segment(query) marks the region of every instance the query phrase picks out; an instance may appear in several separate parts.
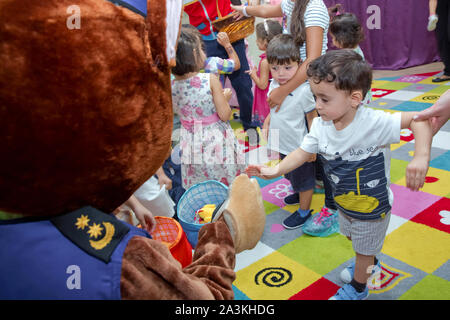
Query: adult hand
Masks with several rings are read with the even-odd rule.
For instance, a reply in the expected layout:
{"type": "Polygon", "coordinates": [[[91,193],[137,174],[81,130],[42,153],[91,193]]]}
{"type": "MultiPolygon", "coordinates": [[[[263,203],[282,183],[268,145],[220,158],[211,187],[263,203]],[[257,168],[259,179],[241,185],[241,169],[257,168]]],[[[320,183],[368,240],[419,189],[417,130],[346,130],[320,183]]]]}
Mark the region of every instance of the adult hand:
{"type": "Polygon", "coordinates": [[[282,103],[286,97],[286,96],[280,87],[273,89],[269,95],[269,96],[267,100],[268,103],[270,108],[272,108],[276,107],[275,112],[277,112],[279,111],[282,104],[282,103]]]}
{"type": "Polygon", "coordinates": [[[232,9],[236,12],[232,13],[234,14],[234,20],[239,20],[245,17],[244,13],[243,15],[243,10],[244,6],[242,5],[237,5],[239,6],[233,5],[231,5],[231,9],[232,9]]]}

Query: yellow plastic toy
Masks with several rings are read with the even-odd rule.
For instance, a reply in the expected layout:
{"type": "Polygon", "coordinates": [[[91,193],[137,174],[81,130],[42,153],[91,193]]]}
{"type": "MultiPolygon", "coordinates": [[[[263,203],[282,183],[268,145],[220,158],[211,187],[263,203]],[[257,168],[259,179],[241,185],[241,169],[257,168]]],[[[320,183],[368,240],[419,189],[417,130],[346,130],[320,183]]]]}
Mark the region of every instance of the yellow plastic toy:
{"type": "Polygon", "coordinates": [[[206,223],[211,222],[212,216],[213,213],[216,207],[216,205],[214,204],[207,204],[200,209],[196,211],[196,213],[201,219],[200,218],[200,223],[206,223]]]}

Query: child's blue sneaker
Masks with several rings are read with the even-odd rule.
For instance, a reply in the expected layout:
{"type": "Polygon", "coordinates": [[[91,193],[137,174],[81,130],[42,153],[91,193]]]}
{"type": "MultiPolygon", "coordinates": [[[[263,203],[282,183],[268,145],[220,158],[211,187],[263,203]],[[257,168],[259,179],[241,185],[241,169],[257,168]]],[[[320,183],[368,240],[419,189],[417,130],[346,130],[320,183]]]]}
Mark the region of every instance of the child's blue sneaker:
{"type": "Polygon", "coordinates": [[[330,300],[364,300],[368,298],[369,292],[368,288],[366,287],[364,291],[360,293],[356,291],[356,290],[353,286],[349,284],[345,284],[344,286],[340,288],[334,296],[329,299],[330,300]]]}
{"type": "Polygon", "coordinates": [[[312,210],[308,211],[299,209],[293,213],[287,218],[284,220],[282,224],[284,228],[289,229],[295,229],[301,227],[311,216],[311,214],[312,210]]]}
{"type": "Polygon", "coordinates": [[[302,227],[303,232],[309,235],[314,236],[325,237],[339,231],[338,213],[337,210],[333,210],[328,208],[324,206],[319,213],[315,214],[312,219],[308,220],[302,227]]]}
{"type": "Polygon", "coordinates": [[[295,192],[295,193],[289,195],[284,198],[284,200],[283,200],[286,205],[292,205],[299,204],[300,199],[299,198],[299,193],[295,192]]]}
{"type": "MultiPolygon", "coordinates": [[[[350,283],[353,278],[355,265],[355,263],[354,261],[340,273],[340,277],[343,282],[346,283],[350,283]]],[[[381,272],[381,267],[379,259],[377,263],[373,268],[372,271],[372,275],[377,273],[381,272]]]]}

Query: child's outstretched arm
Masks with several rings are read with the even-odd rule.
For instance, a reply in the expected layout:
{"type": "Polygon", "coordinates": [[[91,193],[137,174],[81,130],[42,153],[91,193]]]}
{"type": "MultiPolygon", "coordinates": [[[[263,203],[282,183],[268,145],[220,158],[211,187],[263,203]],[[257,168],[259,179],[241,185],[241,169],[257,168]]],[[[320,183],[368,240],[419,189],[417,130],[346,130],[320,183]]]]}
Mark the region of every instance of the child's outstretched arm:
{"type": "Polygon", "coordinates": [[[309,160],[313,154],[307,152],[300,148],[298,148],[290,153],[277,165],[273,167],[268,167],[264,165],[249,165],[246,169],[247,175],[252,176],[257,176],[264,179],[272,179],[278,177],[287,173],[299,167],[309,160]]]}
{"type": "Polygon", "coordinates": [[[417,113],[418,112],[402,112],[401,123],[401,129],[411,128],[415,138],[415,149],[413,158],[406,168],[406,186],[413,191],[417,191],[423,187],[427,171],[429,166],[431,145],[432,143],[432,129],[430,124],[427,120],[423,121],[412,120],[417,113]]]}
{"type": "Polygon", "coordinates": [[[233,60],[234,64],[234,71],[241,69],[240,68],[240,60],[237,54],[229,40],[229,39],[228,35],[224,32],[219,32],[217,35],[217,42],[224,47],[228,55],[229,59],[233,60]]]}

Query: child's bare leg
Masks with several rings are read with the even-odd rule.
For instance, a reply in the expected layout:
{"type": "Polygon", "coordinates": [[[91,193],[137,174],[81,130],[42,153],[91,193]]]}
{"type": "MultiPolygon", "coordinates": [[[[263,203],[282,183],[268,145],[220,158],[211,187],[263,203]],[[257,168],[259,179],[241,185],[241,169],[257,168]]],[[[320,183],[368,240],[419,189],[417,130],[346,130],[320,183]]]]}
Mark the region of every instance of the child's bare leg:
{"type": "Polygon", "coordinates": [[[310,190],[299,192],[299,206],[300,204],[299,208],[302,210],[306,210],[309,211],[311,206],[312,198],[314,191],[314,189],[310,189],[310,190]]]}
{"type": "Polygon", "coordinates": [[[374,265],[374,256],[369,256],[363,255],[356,253],[356,257],[354,273],[354,280],[359,283],[362,284],[366,284],[368,279],[371,275],[372,274],[371,269],[369,267],[374,265]]]}

